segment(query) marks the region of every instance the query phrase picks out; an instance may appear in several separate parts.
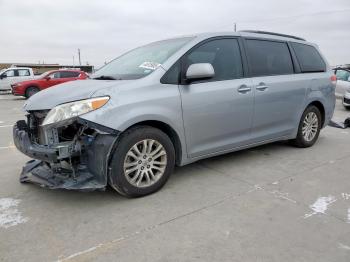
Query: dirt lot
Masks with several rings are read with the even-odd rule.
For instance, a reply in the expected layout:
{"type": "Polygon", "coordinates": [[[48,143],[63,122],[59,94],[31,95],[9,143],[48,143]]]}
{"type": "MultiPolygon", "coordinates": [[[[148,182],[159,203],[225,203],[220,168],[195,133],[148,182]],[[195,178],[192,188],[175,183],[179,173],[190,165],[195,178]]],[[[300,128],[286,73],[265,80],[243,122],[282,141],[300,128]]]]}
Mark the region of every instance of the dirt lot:
{"type": "MultiPolygon", "coordinates": [[[[350,129],[344,130],[328,127],[323,130],[316,145],[308,149],[297,149],[282,143],[267,145],[198,162],[185,167],[178,168],[165,187],[158,193],[139,199],[125,199],[110,189],[105,192],[84,193],[80,192],[54,191],[27,184],[20,184],[18,180],[22,165],[29,159],[13,148],[11,125],[17,120],[23,118],[22,107],[24,100],[10,95],[0,95],[0,163],[1,167],[0,200],[0,261],[191,261],[346,261],[350,261],[350,129]]],[[[350,115],[338,101],[334,119],[341,120],[350,115]]]]}

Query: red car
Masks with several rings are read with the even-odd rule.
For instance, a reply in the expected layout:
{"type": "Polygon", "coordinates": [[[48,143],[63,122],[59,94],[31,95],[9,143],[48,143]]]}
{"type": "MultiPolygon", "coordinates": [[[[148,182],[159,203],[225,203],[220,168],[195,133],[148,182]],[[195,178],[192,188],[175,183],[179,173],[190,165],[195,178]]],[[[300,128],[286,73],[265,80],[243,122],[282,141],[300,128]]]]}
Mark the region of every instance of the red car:
{"type": "Polygon", "coordinates": [[[70,81],[78,80],[82,80],[88,78],[88,76],[85,72],[76,70],[56,70],[54,71],[49,71],[44,73],[37,78],[30,80],[16,83],[11,86],[12,90],[12,94],[18,96],[24,96],[27,98],[42,90],[53,86],[59,84],[64,83],[70,81]]]}

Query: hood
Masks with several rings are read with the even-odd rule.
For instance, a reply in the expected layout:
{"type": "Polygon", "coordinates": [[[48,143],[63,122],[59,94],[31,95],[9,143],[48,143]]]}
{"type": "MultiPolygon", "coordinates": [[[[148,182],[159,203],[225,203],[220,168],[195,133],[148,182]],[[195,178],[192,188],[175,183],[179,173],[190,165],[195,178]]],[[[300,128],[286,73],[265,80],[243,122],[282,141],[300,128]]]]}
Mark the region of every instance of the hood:
{"type": "Polygon", "coordinates": [[[44,110],[51,109],[56,106],[60,104],[78,100],[87,99],[91,97],[96,91],[112,86],[119,85],[116,83],[124,81],[106,80],[77,80],[57,85],[39,92],[27,100],[23,107],[23,109],[27,111],[38,110],[44,110]]]}

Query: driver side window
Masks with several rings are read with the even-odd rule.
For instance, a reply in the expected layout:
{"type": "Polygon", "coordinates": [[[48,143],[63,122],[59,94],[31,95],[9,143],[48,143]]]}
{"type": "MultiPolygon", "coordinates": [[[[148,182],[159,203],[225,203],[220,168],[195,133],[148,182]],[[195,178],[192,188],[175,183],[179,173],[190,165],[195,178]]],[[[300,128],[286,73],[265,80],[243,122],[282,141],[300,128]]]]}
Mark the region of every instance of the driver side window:
{"type": "Polygon", "coordinates": [[[60,78],[60,72],[55,72],[51,74],[50,77],[52,79],[56,79],[60,78]]]}
{"type": "Polygon", "coordinates": [[[8,77],[14,77],[15,75],[15,70],[9,70],[4,73],[2,74],[5,75],[8,77]]]}
{"type": "MultiPolygon", "coordinates": [[[[214,77],[204,81],[217,81],[234,79],[243,78],[243,69],[240,51],[238,41],[237,39],[229,38],[225,39],[212,40],[201,45],[193,50],[183,59],[184,68],[185,73],[191,64],[200,63],[209,63],[213,66],[215,73],[214,77]]],[[[203,83],[203,80],[199,81],[203,83]]]]}

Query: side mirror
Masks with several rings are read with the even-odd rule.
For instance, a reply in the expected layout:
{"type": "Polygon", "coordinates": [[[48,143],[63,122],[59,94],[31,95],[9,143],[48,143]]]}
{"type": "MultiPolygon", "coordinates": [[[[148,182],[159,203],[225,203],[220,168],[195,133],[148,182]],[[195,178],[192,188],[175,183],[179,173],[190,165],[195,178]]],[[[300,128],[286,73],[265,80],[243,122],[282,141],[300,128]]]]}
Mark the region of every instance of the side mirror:
{"type": "Polygon", "coordinates": [[[2,74],[0,77],[0,79],[7,78],[7,75],[6,74],[2,74]]]}
{"type": "Polygon", "coordinates": [[[43,79],[46,79],[48,81],[52,78],[49,76],[47,76],[43,79]]]}
{"type": "Polygon", "coordinates": [[[186,74],[186,80],[194,80],[199,79],[212,78],[215,74],[215,72],[213,66],[209,63],[197,63],[195,64],[191,64],[188,68],[186,74]]]}

